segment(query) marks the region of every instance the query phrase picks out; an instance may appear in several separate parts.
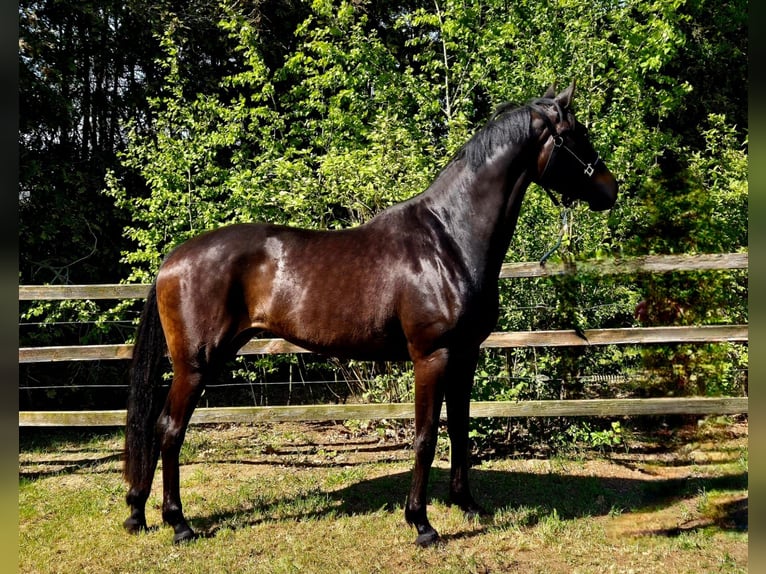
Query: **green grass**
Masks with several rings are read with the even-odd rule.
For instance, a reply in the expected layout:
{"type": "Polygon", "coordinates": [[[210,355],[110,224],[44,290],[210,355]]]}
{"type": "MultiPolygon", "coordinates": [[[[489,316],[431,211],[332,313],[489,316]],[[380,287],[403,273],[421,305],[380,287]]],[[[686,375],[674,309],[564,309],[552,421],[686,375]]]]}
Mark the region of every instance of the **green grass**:
{"type": "Polygon", "coordinates": [[[341,440],[320,426],[265,427],[191,428],[181,474],[185,513],[201,537],[192,543],[175,548],[170,529],[160,525],[161,483],[159,471],[148,507],[149,532],[131,537],[120,526],[126,515],[119,457],[120,433],[71,434],[21,437],[19,481],[19,572],[274,572],[444,572],[647,573],[747,572],[747,438],[719,441],[719,452],[733,452],[709,464],[688,461],[688,443],[658,456],[629,455],[579,460],[488,460],[472,469],[473,490],[491,514],[479,520],[467,520],[458,509],[447,505],[448,462],[438,459],[431,475],[430,518],[445,542],[428,550],[414,547],[415,532],[403,521],[403,506],[410,479],[411,450],[368,439],[341,440]]]}

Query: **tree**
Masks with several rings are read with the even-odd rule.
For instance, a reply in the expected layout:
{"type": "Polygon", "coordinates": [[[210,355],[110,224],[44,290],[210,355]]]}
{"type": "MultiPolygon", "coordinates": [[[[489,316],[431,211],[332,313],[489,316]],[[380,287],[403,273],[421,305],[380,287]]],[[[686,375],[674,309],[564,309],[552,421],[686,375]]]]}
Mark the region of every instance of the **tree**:
{"type": "Polygon", "coordinates": [[[123,242],[120,230],[127,220],[101,192],[107,170],[116,170],[129,186],[140,194],[143,182],[121,168],[117,154],[127,143],[124,124],[129,121],[139,133],[151,128],[147,96],[159,91],[165,78],[156,60],[161,51],[156,35],[168,15],[184,8],[177,20],[185,30],[188,48],[178,57],[192,93],[210,90],[229,66],[229,49],[217,24],[217,3],[206,0],[189,3],[131,1],[126,3],[110,1],[24,1],[19,4],[20,41],[19,58],[20,109],[19,125],[20,160],[19,199],[21,281],[28,283],[68,283],[119,280],[127,271],[119,263],[119,252],[123,242]]]}
{"type": "MultiPolygon", "coordinates": [[[[101,193],[109,169],[139,197],[147,188],[143,180],[121,166],[118,154],[128,144],[124,123],[130,121],[138,134],[152,128],[146,97],[160,91],[165,78],[155,59],[162,53],[156,32],[164,27],[165,16],[176,11],[190,46],[179,60],[193,92],[209,90],[230,63],[226,35],[217,27],[217,2],[206,0],[192,2],[100,1],[37,0],[19,3],[19,283],[105,283],[117,281],[129,274],[129,268],[121,263],[120,253],[126,242],[121,229],[129,222],[128,213],[117,210],[112,199],[101,193]]],[[[55,344],[123,341],[130,334],[128,311],[105,312],[105,305],[84,301],[21,303],[20,344],[55,344]]],[[[122,366],[84,368],[80,365],[35,365],[20,367],[20,381],[65,383],[70,380],[99,379],[118,380],[122,366]]]]}
{"type": "MultiPolygon", "coordinates": [[[[663,252],[746,249],[746,133],[746,3],[742,0],[722,6],[705,0],[600,0],[596,2],[414,1],[265,1],[254,6],[231,0],[219,5],[200,0],[188,11],[180,3],[129,3],[122,14],[135,14],[148,47],[133,75],[146,102],[140,113],[124,115],[114,138],[126,144],[107,172],[105,196],[116,203],[109,220],[126,221],[121,246],[124,275],[131,281],[150,281],[166,251],[199,231],[235,221],[265,220],[309,227],[337,228],[362,223],[387,206],[421,192],[499,103],[539,97],[550,83],[578,81],[577,116],[590,130],[597,149],[621,182],[620,200],[609,216],[593,215],[578,207],[570,214],[568,231],[557,257],[573,259],[663,252]]],[[[691,293],[691,283],[649,283],[643,278],[563,278],[503,283],[501,329],[610,327],[637,324],[633,312],[639,301],[691,293]]],[[[486,398],[534,390],[508,384],[509,378],[526,382],[541,374],[563,381],[556,393],[572,396],[586,391],[577,383],[582,373],[614,373],[641,366],[640,354],[632,349],[541,353],[525,350],[487,355],[476,394],[486,398]]],[[[561,228],[559,211],[539,188],[530,189],[508,260],[537,259],[554,244],[561,228]]],[[[723,321],[722,308],[731,304],[729,317],[745,317],[745,307],[729,295],[744,288],[740,277],[735,291],[706,279],[701,285],[696,321],[723,321]]],[[[66,35],[43,41],[45,34],[36,30],[42,44],[57,46],[66,35]]],[[[41,93],[49,86],[33,66],[41,93]]],[[[50,234],[47,227],[35,236],[37,246],[50,234]]],[[[59,141],[43,128],[50,141],[59,141]]]]}

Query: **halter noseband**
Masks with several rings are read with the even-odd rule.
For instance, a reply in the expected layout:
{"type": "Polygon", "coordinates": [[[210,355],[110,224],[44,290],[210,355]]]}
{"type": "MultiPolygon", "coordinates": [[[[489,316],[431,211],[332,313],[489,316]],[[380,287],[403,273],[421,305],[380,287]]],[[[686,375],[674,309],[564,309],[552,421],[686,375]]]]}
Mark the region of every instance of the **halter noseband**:
{"type": "Polygon", "coordinates": [[[564,143],[564,136],[569,130],[559,133],[555,125],[540,106],[540,104],[550,104],[555,106],[559,120],[563,120],[564,114],[562,109],[558,102],[552,99],[539,99],[529,103],[529,108],[536,112],[540,115],[547,127],[553,140],[553,147],[547,159],[546,164],[539,178],[539,182],[556,206],[563,202],[565,207],[569,207],[575,199],[562,192],[562,196],[561,203],[558,199],[551,191],[549,186],[544,183],[547,171],[554,157],[558,150],[562,149],[568,152],[583,168],[583,174],[587,177],[592,177],[595,172],[595,167],[601,160],[598,152],[594,161],[587,163],[584,161],[569,147],[564,143]]]}

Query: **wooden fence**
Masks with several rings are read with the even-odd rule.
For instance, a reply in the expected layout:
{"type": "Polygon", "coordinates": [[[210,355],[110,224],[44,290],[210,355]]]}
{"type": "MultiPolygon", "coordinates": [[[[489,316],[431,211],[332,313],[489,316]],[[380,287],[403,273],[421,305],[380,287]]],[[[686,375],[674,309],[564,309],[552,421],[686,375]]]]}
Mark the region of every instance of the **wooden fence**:
{"type": "MultiPolygon", "coordinates": [[[[609,416],[661,414],[735,414],[748,412],[748,397],[693,397],[689,398],[613,399],[475,402],[471,403],[471,417],[569,416],[609,416]]],[[[627,344],[748,342],[748,325],[717,325],[713,326],[661,327],[586,330],[584,339],[573,331],[498,332],[491,334],[483,344],[483,348],[505,348],[527,346],[582,346],[627,344]]],[[[742,269],[748,268],[748,255],[744,253],[731,254],[660,256],[581,262],[570,264],[511,263],[503,265],[499,278],[536,277],[574,273],[605,274],[742,269]]],[[[414,406],[410,403],[207,408],[197,408],[191,423],[206,423],[413,418],[414,406]]],[[[51,285],[51,286],[19,286],[19,300],[110,299],[144,298],[149,285],[51,285]]],[[[130,359],[133,345],[111,345],[65,346],[19,348],[19,363],[130,359]]],[[[124,425],[125,410],[95,411],[19,411],[19,426],[103,426],[124,425]]],[[[303,353],[307,351],[282,339],[253,339],[240,350],[240,354],[303,353]]]]}

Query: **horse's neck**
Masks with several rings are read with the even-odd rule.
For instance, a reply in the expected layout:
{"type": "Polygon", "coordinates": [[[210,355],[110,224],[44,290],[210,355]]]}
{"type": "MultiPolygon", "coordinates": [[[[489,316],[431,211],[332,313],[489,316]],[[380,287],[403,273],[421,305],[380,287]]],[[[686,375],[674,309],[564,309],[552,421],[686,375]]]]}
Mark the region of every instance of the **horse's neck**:
{"type": "Polygon", "coordinates": [[[522,146],[514,145],[500,151],[477,170],[472,170],[461,159],[448,166],[424,195],[429,210],[438,217],[448,234],[459,248],[470,268],[475,269],[477,280],[485,281],[496,278],[516,227],[523,198],[530,181],[527,175],[522,146]]]}

